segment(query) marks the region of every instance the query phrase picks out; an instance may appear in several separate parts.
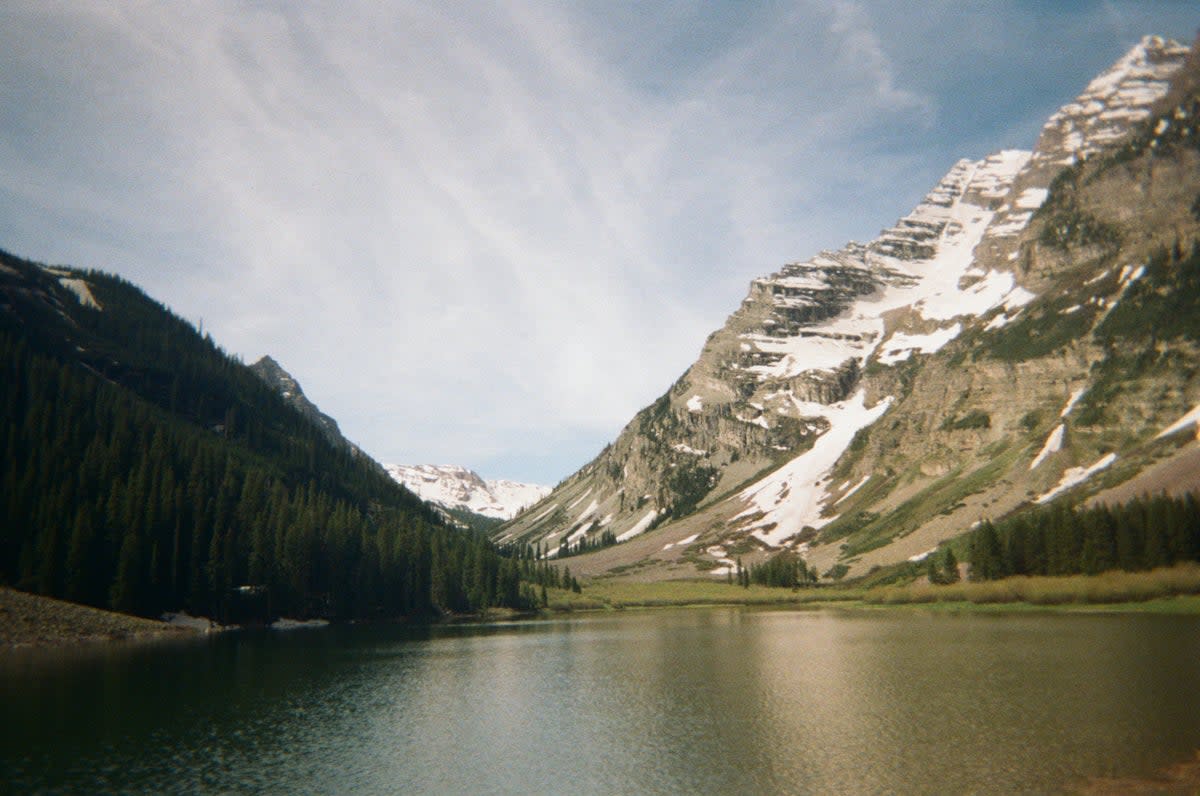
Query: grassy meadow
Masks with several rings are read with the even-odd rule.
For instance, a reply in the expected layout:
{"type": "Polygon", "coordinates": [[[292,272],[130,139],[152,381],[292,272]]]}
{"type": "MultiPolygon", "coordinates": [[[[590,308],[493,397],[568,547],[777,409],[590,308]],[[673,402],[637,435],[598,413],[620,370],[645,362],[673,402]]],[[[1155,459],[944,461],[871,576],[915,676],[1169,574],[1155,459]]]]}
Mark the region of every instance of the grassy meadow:
{"type": "Polygon", "coordinates": [[[932,609],[981,610],[1036,608],[1145,611],[1149,612],[1200,613],[1200,565],[1190,563],[1142,572],[1115,571],[1091,576],[1021,576],[992,581],[934,585],[921,581],[904,585],[856,588],[852,586],[787,589],[754,585],[744,588],[721,581],[682,580],[645,583],[602,579],[585,584],[581,594],[551,589],[549,599],[548,613],[658,607],[732,605],[833,607],[877,609],[893,606],[927,607],[932,609]]]}

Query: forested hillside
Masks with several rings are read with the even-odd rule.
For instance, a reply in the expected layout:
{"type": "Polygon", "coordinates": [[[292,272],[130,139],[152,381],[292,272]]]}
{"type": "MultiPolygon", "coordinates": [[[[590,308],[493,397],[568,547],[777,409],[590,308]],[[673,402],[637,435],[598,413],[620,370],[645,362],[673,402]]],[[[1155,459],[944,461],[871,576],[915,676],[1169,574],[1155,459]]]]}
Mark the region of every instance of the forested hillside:
{"type": "Polygon", "coordinates": [[[503,557],[481,536],[445,528],[436,514],[368,459],[330,441],[327,435],[210,339],[127,282],[98,272],[46,267],[0,253],[0,581],[30,591],[145,615],[180,609],[225,618],[271,615],[350,617],[415,615],[530,602],[533,589],[520,590],[518,561],[503,557]]]}

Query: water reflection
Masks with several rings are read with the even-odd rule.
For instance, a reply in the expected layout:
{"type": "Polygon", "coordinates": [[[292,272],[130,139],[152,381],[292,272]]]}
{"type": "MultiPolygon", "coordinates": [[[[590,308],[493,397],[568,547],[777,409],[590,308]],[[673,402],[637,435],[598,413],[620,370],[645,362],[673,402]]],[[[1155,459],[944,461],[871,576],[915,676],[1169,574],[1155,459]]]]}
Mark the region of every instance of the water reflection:
{"type": "Polygon", "coordinates": [[[648,612],[495,626],[332,628],[288,634],[248,633],[177,645],[0,656],[0,704],[5,716],[0,755],[5,781],[17,791],[119,792],[690,793],[848,793],[1054,790],[1089,775],[1143,773],[1188,756],[1200,745],[1200,621],[1183,617],[1062,615],[1013,616],[718,610],[648,612]]]}

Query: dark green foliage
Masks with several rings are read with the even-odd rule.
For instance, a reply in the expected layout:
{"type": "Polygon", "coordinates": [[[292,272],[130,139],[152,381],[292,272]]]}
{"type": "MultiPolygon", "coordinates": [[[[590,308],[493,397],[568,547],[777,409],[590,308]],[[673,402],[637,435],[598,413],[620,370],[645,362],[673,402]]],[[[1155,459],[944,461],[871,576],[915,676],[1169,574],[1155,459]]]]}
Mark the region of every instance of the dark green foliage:
{"type": "Polygon", "coordinates": [[[1145,274],[1128,285],[1122,298],[1096,327],[1094,337],[1104,351],[1104,358],[1093,365],[1092,386],[1081,401],[1075,421],[1080,426],[1111,424],[1117,420],[1110,407],[1130,382],[1152,373],[1177,375],[1191,366],[1170,343],[1181,340],[1192,342],[1200,341],[1200,243],[1194,243],[1189,250],[1181,246],[1156,251],[1145,265],[1145,274]]]}
{"type": "Polygon", "coordinates": [[[772,587],[795,588],[814,585],[818,579],[816,569],[810,569],[801,557],[790,551],[782,551],[761,564],[750,566],[746,576],[747,582],[772,587]]]}
{"type": "Polygon", "coordinates": [[[1052,247],[1066,250],[1077,247],[1094,245],[1108,247],[1113,247],[1120,242],[1120,233],[1116,226],[1100,220],[1078,208],[1072,204],[1055,209],[1045,217],[1039,233],[1039,242],[1052,247]]]}
{"type": "Polygon", "coordinates": [[[1183,338],[1194,341],[1200,340],[1200,242],[1194,242],[1189,252],[1161,249],[1150,257],[1143,276],[1129,285],[1120,301],[1096,328],[1095,335],[1098,340],[1165,341],[1183,338]]]}
{"type": "Polygon", "coordinates": [[[650,406],[640,412],[636,418],[639,425],[639,432],[653,440],[659,441],[664,431],[668,432],[678,426],[678,421],[670,411],[670,401],[669,394],[664,394],[650,406]]]}
{"type": "Polygon", "coordinates": [[[750,574],[748,570],[744,568],[740,555],[736,560],[736,573],[735,571],[737,585],[747,589],[750,584],[750,574]]]}
{"type": "Polygon", "coordinates": [[[930,582],[934,584],[951,584],[960,581],[960,574],[958,570],[958,560],[951,548],[946,548],[940,553],[931,554],[925,558],[925,572],[930,582]]]}
{"type": "Polygon", "coordinates": [[[0,252],[0,553],[0,582],[58,597],[148,615],[181,608],[227,620],[266,619],[271,615],[350,617],[420,615],[526,603],[513,577],[517,563],[500,555],[483,535],[448,530],[425,504],[395,483],[373,463],[336,444],[237,361],[127,282],[95,272],[68,274],[86,279],[103,310],[84,307],[47,270],[0,252]],[[251,602],[260,613],[240,615],[251,602]]]}
{"type": "Polygon", "coordinates": [[[972,580],[984,580],[1000,578],[1007,574],[1003,550],[997,530],[991,521],[984,521],[980,527],[972,533],[969,546],[970,576],[972,580]]]}
{"type": "Polygon", "coordinates": [[[833,565],[833,566],[823,574],[823,577],[834,580],[840,580],[844,578],[849,571],[849,565],[841,563],[833,565]]]}
{"type": "MultiPolygon", "coordinates": [[[[1076,312],[1064,314],[1059,311],[1059,306],[1043,306],[1025,312],[1012,323],[990,333],[985,349],[992,357],[1004,361],[1023,361],[1048,355],[1087,334],[1094,320],[1095,309],[1087,305],[1076,312]]],[[[1058,302],[1063,307],[1067,306],[1065,302],[1058,302]]]]}
{"type": "Polygon", "coordinates": [[[1136,571],[1200,559],[1200,502],[1194,494],[1182,498],[1144,497],[1118,507],[1104,506],[1082,509],[1057,504],[1032,510],[996,525],[986,520],[968,539],[970,574],[972,580],[988,580],[1013,575],[1050,575],[1093,574],[1116,569],[1136,571]]]}
{"type": "Polygon", "coordinates": [[[854,435],[847,449],[850,453],[859,453],[866,449],[868,443],[870,438],[870,425],[857,431],[854,435]]]}
{"type": "Polygon", "coordinates": [[[522,598],[514,607],[527,610],[548,604],[547,587],[581,593],[582,589],[578,580],[571,575],[569,567],[564,567],[561,572],[558,567],[550,565],[545,559],[540,546],[519,545],[501,548],[501,552],[507,562],[512,560],[515,573],[523,585],[522,598]]]}
{"type": "Polygon", "coordinates": [[[606,530],[595,536],[582,535],[574,544],[569,544],[565,536],[558,549],[557,558],[562,558],[577,555],[610,546],[615,545],[617,541],[616,536],[612,531],[606,530]]]}
{"type": "Polygon", "coordinates": [[[941,430],[956,430],[989,429],[991,426],[991,421],[990,414],[981,410],[974,410],[959,418],[948,418],[942,423],[941,430]]]}
{"type": "Polygon", "coordinates": [[[467,509],[455,508],[450,507],[442,509],[454,519],[471,530],[484,532],[489,534],[504,524],[505,520],[478,514],[467,509]]]}
{"type": "Polygon", "coordinates": [[[1118,227],[1098,219],[1078,206],[1077,191],[1082,169],[1077,166],[1062,171],[1052,182],[1047,200],[1037,211],[1036,216],[1040,222],[1039,241],[1043,245],[1064,250],[1081,247],[1098,246],[1111,250],[1121,242],[1118,227]]]}
{"type": "Polygon", "coordinates": [[[697,505],[715,486],[719,477],[719,471],[712,467],[688,464],[681,464],[670,470],[664,483],[672,498],[671,507],[672,516],[679,518],[692,513],[697,505]]]}

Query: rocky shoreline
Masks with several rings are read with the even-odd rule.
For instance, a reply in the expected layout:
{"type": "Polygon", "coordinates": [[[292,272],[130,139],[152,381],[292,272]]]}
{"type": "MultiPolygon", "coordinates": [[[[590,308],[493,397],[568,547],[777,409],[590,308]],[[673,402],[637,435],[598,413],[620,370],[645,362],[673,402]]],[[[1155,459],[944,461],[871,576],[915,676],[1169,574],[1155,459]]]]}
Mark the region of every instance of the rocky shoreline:
{"type": "Polygon", "coordinates": [[[159,621],[121,614],[19,591],[6,587],[0,587],[0,648],[67,645],[95,641],[136,640],[164,637],[187,637],[195,631],[159,621]]]}

